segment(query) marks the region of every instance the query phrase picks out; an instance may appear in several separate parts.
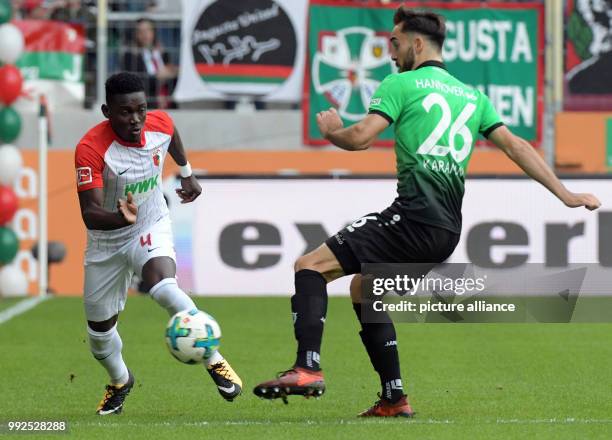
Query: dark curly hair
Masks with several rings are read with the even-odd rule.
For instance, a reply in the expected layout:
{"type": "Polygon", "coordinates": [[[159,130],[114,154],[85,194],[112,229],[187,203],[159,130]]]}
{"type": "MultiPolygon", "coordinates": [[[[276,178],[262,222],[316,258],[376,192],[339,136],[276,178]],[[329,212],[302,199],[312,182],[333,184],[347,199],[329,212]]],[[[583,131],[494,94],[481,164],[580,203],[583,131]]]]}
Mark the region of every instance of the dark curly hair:
{"type": "Polygon", "coordinates": [[[445,20],[443,16],[432,12],[426,11],[413,10],[404,6],[400,6],[396,11],[394,17],[394,25],[401,24],[401,30],[404,32],[415,32],[426,36],[441,49],[443,45],[446,35],[446,29],[445,20]]]}
{"type": "Polygon", "coordinates": [[[122,94],[127,94],[136,92],[145,91],[144,83],[138,75],[130,72],[121,72],[112,75],[105,81],[106,102],[115,95],[122,94]]]}

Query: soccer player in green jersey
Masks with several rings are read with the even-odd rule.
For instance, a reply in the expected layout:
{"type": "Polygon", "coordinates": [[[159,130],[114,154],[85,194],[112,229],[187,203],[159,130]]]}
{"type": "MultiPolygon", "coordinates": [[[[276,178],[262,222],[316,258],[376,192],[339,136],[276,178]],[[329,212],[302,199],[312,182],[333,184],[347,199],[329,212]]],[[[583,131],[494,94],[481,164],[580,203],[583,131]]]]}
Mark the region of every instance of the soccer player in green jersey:
{"type": "Polygon", "coordinates": [[[392,124],[395,130],[395,149],[397,160],[398,196],[391,206],[379,213],[368,214],[340,231],[311,253],[299,258],[295,265],[295,295],[291,298],[295,335],[298,343],[297,358],[293,367],[276,378],[254,387],[255,395],[266,398],[285,398],[289,394],[320,395],[326,390],[320,364],[320,349],[327,305],[326,284],[345,275],[356,274],[351,283],[351,296],[362,327],[360,336],[374,368],[380,377],[382,392],[378,401],[360,416],[412,416],[413,412],[403,391],[394,325],[389,318],[377,323],[362,322],[360,303],[360,264],[366,263],[441,263],[450,256],[459,240],[465,174],[475,140],[481,134],[497,146],[528,175],[546,187],[568,207],[585,207],[591,211],[601,205],[594,195],[571,193],[559,180],[534,149],[524,140],[514,135],[504,125],[487,97],[481,92],[464,84],[449,73],[442,62],[441,50],[445,37],[444,18],[434,13],[414,11],[401,6],[394,15],[394,26],[391,36],[391,54],[400,72],[385,79],[372,97],[368,115],[361,121],[346,128],[334,108],[316,115],[318,126],[325,138],[342,149],[354,151],[367,149],[382,131],[392,124]]]}

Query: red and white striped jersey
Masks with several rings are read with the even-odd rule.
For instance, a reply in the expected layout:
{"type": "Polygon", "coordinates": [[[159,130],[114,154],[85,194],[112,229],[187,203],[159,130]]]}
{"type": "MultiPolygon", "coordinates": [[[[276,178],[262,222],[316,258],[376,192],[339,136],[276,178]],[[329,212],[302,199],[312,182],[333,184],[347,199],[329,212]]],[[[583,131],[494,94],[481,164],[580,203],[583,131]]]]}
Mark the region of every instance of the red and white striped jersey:
{"type": "Polygon", "coordinates": [[[126,197],[128,192],[132,192],[135,202],[138,206],[137,220],[135,224],[114,230],[88,230],[86,261],[97,261],[105,259],[130,241],[137,238],[155,223],[168,215],[168,208],[163,196],[162,185],[162,173],[164,160],[174,132],[174,125],[169,115],[162,111],[149,111],[141,135],[141,140],[137,143],[129,143],[118,138],[108,120],[101,123],[90,129],[78,143],[75,153],[75,163],[78,192],[99,188],[103,188],[103,208],[116,213],[118,199],[126,197]]]}

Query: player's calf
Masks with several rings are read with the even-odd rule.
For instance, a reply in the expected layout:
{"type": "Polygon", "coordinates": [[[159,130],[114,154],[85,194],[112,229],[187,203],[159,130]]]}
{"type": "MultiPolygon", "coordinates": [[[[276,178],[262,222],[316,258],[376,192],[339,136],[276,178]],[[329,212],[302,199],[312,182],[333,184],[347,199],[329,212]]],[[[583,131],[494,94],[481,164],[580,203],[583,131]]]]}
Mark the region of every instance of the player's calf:
{"type": "Polygon", "coordinates": [[[122,357],[122,340],[117,330],[117,326],[114,324],[110,330],[103,332],[94,331],[88,325],[88,337],[91,351],[93,355],[106,370],[108,372],[111,384],[119,384],[124,383],[128,380],[129,374],[128,369],[122,357]]]}
{"type": "Polygon", "coordinates": [[[193,301],[183,290],[178,287],[178,284],[175,278],[165,278],[152,287],[149,292],[152,298],[161,306],[166,309],[171,316],[181,311],[185,310],[198,309],[193,301]]]}
{"type": "Polygon", "coordinates": [[[377,319],[381,322],[364,322],[362,314],[362,306],[359,302],[355,302],[355,298],[359,299],[362,277],[356,274],[351,283],[351,296],[354,302],[353,306],[356,316],[362,327],[359,334],[373,367],[380,377],[382,392],[382,396],[389,401],[396,401],[404,395],[401,377],[396,332],[390,316],[385,312],[377,312],[377,319]]]}
{"type": "Polygon", "coordinates": [[[320,273],[312,270],[304,269],[295,274],[295,284],[296,292],[291,299],[291,308],[294,324],[295,337],[298,342],[297,354],[295,366],[315,371],[320,370],[320,350],[328,300],[325,280],[320,273]]]}

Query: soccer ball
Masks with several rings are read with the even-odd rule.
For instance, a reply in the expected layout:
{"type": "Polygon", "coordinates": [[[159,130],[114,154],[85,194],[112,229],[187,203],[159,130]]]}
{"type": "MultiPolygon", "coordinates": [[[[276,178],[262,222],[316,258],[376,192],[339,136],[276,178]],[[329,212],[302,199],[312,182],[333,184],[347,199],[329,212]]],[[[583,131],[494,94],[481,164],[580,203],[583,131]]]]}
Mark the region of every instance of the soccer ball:
{"type": "Polygon", "coordinates": [[[166,342],[170,352],[176,359],[183,363],[192,364],[200,363],[207,359],[219,348],[221,335],[221,330],[219,325],[213,317],[197,309],[180,311],[172,317],[168,323],[166,331],[166,342]]]}

